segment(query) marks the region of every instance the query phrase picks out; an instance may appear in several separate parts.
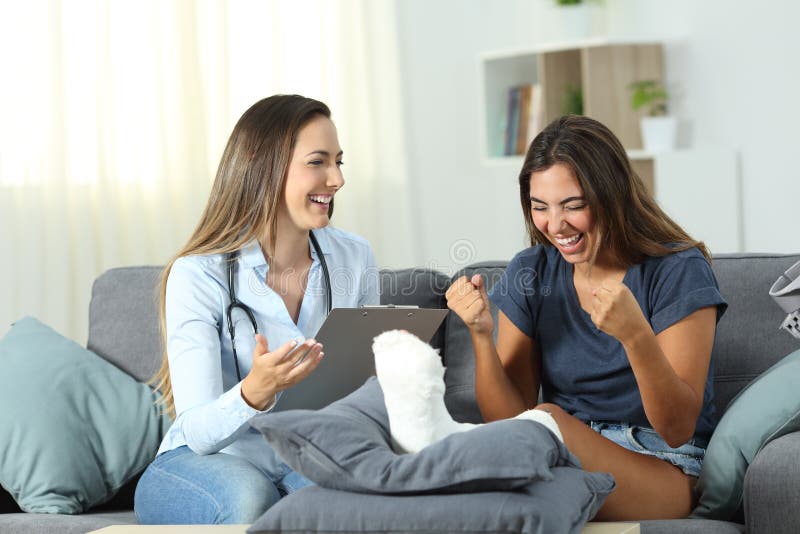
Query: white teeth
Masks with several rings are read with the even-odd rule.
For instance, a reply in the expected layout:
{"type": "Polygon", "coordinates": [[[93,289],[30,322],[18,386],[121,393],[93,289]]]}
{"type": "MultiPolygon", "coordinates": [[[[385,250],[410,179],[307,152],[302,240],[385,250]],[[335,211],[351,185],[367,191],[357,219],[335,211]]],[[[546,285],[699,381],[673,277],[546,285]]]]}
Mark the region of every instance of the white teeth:
{"type": "Polygon", "coordinates": [[[561,245],[563,246],[567,246],[573,244],[579,240],[582,234],[577,234],[569,238],[555,238],[556,242],[561,245]]]}
{"type": "Polygon", "coordinates": [[[332,196],[324,195],[310,195],[309,198],[313,201],[326,204],[330,203],[333,197],[332,196]]]}

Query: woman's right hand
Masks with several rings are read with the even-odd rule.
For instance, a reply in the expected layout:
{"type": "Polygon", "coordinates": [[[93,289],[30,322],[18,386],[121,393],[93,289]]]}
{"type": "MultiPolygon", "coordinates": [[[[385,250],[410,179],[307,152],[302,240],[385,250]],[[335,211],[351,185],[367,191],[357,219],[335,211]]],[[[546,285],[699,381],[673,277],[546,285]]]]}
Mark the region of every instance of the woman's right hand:
{"type": "Polygon", "coordinates": [[[479,274],[474,274],[470,280],[465,276],[460,277],[451,285],[446,294],[448,308],[457,314],[469,329],[472,334],[491,335],[494,330],[494,323],[490,311],[490,303],[483,280],[479,274]]]}
{"type": "Polygon", "coordinates": [[[255,334],[256,344],[253,353],[253,361],[251,369],[247,376],[242,380],[241,389],[242,398],[252,407],[262,411],[267,405],[272,403],[277,393],[286,389],[298,383],[307,377],[316,367],[323,357],[322,346],[313,339],[308,339],[302,344],[298,346],[294,340],[287,342],[271,353],[266,339],[262,334],[255,334]]]}

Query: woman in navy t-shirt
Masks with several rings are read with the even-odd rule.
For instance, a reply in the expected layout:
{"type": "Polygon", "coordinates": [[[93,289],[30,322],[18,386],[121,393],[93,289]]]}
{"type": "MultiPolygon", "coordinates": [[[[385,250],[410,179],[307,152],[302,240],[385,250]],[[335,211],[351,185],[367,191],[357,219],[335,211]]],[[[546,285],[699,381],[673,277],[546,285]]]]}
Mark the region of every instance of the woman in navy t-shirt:
{"type": "Polygon", "coordinates": [[[448,305],[469,326],[476,355],[475,387],[478,404],[486,422],[512,417],[533,407],[551,414],[569,449],[580,459],[585,470],[611,472],[618,484],[596,517],[605,520],[687,517],[693,506],[693,488],[714,423],[711,355],[717,321],[726,308],[710,266],[709,254],[703,244],[694,240],[663,212],[632,169],[621,143],[605,126],[587,117],[565,116],[551,123],[531,144],[519,176],[521,202],[532,246],[516,255],[488,297],[481,276],[459,278],[447,292],[448,305]],[[493,341],[494,322],[490,313],[490,297],[499,309],[497,343],[493,341]],[[537,405],[540,386],[544,402],[537,405]]]}

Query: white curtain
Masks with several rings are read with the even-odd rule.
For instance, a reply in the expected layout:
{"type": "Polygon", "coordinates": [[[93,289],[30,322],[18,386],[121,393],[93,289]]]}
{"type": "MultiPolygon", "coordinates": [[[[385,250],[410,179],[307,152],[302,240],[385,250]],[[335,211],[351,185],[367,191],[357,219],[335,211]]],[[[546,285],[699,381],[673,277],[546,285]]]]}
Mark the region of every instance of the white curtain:
{"type": "Polygon", "coordinates": [[[283,1],[205,0],[28,0],[0,6],[0,63],[3,73],[0,98],[0,335],[18,318],[32,314],[80,343],[86,340],[91,283],[98,274],[112,267],[163,263],[187,240],[203,206],[228,134],[241,113],[257,100],[274,93],[298,93],[324,100],[332,108],[345,154],[346,187],[338,198],[334,223],[371,239],[381,266],[411,264],[411,238],[384,240],[386,213],[391,209],[393,225],[402,225],[408,203],[396,40],[394,0],[287,0],[283,1]]]}

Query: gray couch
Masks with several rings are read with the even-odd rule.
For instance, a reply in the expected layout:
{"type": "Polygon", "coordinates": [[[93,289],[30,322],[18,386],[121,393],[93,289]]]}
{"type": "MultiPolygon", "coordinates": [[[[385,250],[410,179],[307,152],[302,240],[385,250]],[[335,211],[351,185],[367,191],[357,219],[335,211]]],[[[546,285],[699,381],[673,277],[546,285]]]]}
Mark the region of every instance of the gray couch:
{"type": "MultiPolygon", "coordinates": [[[[731,306],[719,325],[714,351],[716,370],[716,403],[720,414],[737,392],[781,357],[798,348],[797,340],[777,329],[784,315],[767,295],[770,286],[779,275],[800,259],[800,255],[718,255],[713,265],[721,290],[731,306]]],[[[90,309],[89,348],[141,381],[145,381],[158,367],[160,351],[156,323],[154,289],[159,271],[157,267],[114,268],[100,276],[94,284],[90,309]]],[[[642,523],[642,532],[743,532],[762,533],[797,532],[800,527],[800,431],[774,440],[758,454],[747,473],[745,481],[745,501],[739,523],[698,520],[647,521],[642,523]]],[[[81,533],[111,525],[136,523],[131,509],[134,480],[111,501],[93,512],[75,516],[15,513],[8,495],[0,495],[0,506],[6,513],[0,515],[0,532],[8,534],[25,533],[81,533]]],[[[447,370],[447,406],[456,419],[475,422],[480,419],[473,393],[473,355],[469,335],[462,322],[451,314],[432,342],[441,349],[447,370]]],[[[381,272],[382,301],[398,304],[415,304],[426,307],[445,307],[444,292],[451,279],[440,272],[420,269],[381,272]]],[[[465,274],[481,273],[492,285],[505,267],[505,262],[478,263],[465,269],[465,274]]]]}

